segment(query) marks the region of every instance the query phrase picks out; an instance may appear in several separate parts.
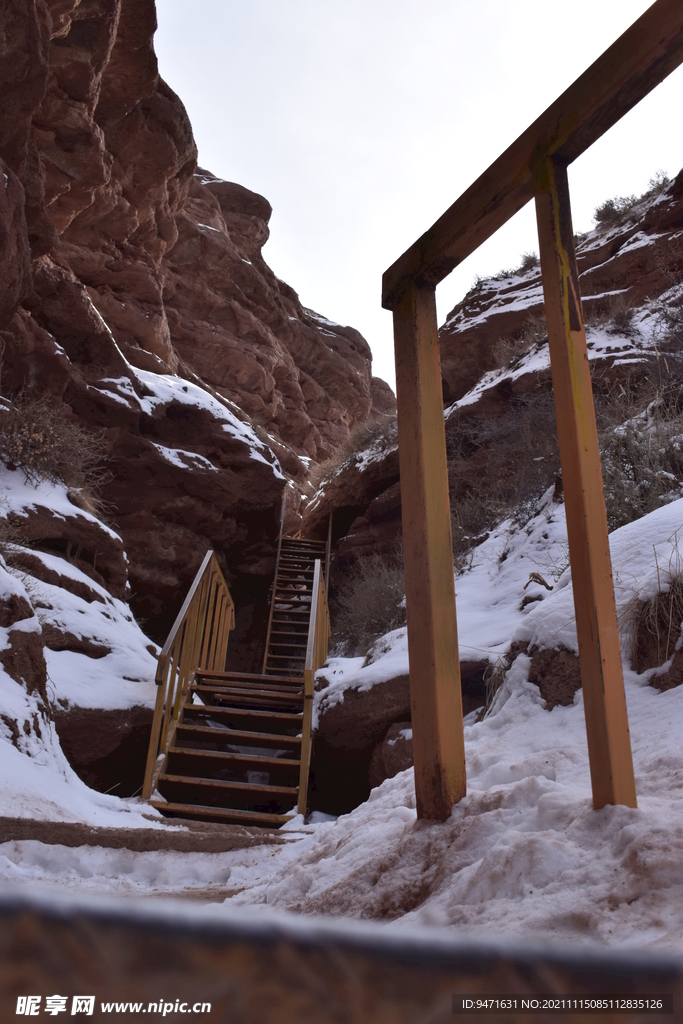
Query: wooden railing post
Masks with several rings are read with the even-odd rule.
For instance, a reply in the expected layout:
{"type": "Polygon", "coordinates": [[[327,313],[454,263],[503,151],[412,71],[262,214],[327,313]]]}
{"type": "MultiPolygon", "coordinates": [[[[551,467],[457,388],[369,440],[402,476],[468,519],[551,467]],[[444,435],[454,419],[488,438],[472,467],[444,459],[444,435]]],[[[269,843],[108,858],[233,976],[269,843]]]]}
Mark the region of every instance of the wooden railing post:
{"type": "Polygon", "coordinates": [[[314,561],[314,573],[304,674],[304,698],[300,763],[299,787],[297,812],[305,816],[307,805],[307,796],[312,740],[312,712],[314,695],[315,673],[324,664],[327,657],[327,649],[329,633],[329,617],[324,576],[320,558],[314,561]]]}
{"type": "Polygon", "coordinates": [[[576,263],[566,167],[548,157],[534,171],[536,206],[545,305],[565,500],[570,557],[594,807],[598,809],[607,804],[637,805],[623,678],[595,415],[576,263]]]}
{"type": "Polygon", "coordinates": [[[445,820],[466,791],[464,743],[444,420],[434,287],[408,285],[393,311],[396,366],[398,432],[410,676],[417,811],[420,818],[445,820]]]}

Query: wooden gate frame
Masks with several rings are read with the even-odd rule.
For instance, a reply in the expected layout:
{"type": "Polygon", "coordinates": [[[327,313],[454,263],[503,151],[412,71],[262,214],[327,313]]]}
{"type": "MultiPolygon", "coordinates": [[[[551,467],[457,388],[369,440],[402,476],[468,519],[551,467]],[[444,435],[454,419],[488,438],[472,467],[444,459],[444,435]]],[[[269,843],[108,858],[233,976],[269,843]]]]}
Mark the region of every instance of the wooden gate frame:
{"type": "Polygon", "coordinates": [[[398,423],[416,791],[418,817],[444,820],[466,792],[465,763],[444,420],[435,295],[436,285],[529,201],[535,198],[545,307],[563,479],[594,808],[610,804],[637,805],[624,690],[596,424],[572,230],[567,167],[683,62],[683,3],[679,0],[658,0],[557,99],[383,275],[382,306],[393,311],[397,384],[398,423]]]}

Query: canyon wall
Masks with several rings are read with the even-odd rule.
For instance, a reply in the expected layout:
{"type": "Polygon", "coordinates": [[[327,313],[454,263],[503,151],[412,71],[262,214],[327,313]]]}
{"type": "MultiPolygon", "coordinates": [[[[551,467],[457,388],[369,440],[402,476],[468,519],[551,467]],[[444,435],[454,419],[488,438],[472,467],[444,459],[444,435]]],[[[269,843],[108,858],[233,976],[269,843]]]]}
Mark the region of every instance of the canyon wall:
{"type": "MultiPolygon", "coordinates": [[[[4,102],[0,118],[0,261],[4,284],[0,298],[1,394],[49,395],[66,416],[104,434],[109,451],[101,496],[127,553],[132,605],[155,637],[162,638],[208,545],[217,550],[229,581],[246,592],[262,590],[273,567],[279,506],[286,475],[303,482],[309,461],[328,458],[371,413],[373,398],[386,402],[381,384],[372,386],[370,349],[359,333],[303,308],[294,290],[276,278],[260,253],[268,237],[269,203],[263,197],[197,168],[197,149],[183,103],[159,77],[153,46],[156,17],[154,0],[8,0],[0,12],[3,46],[1,71],[4,102]]],[[[51,539],[52,549],[67,550],[69,538],[51,539]]]]}

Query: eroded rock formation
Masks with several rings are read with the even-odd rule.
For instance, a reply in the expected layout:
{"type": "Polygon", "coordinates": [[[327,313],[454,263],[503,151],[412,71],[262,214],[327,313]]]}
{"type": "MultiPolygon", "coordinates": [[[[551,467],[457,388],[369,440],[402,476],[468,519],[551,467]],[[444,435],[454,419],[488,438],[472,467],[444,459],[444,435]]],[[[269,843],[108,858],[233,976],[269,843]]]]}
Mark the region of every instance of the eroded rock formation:
{"type": "MultiPolygon", "coordinates": [[[[550,468],[559,466],[540,267],[535,257],[526,257],[519,268],[479,282],[450,313],[439,332],[446,424],[449,487],[456,514],[461,503],[466,517],[468,497],[474,491],[491,495],[491,506],[516,491],[521,502],[541,493],[554,479],[550,468]],[[533,449],[537,460],[520,472],[520,454],[533,449]]],[[[638,341],[639,328],[634,328],[634,315],[647,335],[660,313],[649,303],[675,287],[683,271],[683,247],[679,238],[683,222],[683,171],[667,185],[658,186],[577,240],[577,256],[596,393],[617,391],[623,381],[627,389],[669,373],[657,364],[658,352],[679,351],[681,342],[663,324],[658,343],[638,341]]],[[[332,580],[369,553],[389,553],[400,538],[401,506],[396,438],[386,435],[343,461],[327,475],[305,514],[306,527],[320,532],[330,512],[335,513],[335,549],[332,580]]],[[[461,531],[476,539],[476,522],[465,521],[461,531]]]]}
{"type": "MultiPolygon", "coordinates": [[[[277,279],[260,255],[268,236],[269,203],[262,196],[196,168],[197,149],[183,103],[159,77],[152,41],[157,22],[154,0],[9,0],[0,13],[4,44],[2,83],[5,101],[0,117],[0,257],[4,286],[0,298],[1,392],[49,393],[68,415],[107,435],[109,480],[102,493],[127,552],[133,605],[155,636],[162,637],[207,546],[216,547],[230,582],[253,596],[255,578],[265,582],[272,569],[283,470],[301,481],[307,470],[299,455],[319,459],[330,455],[372,408],[389,408],[392,398],[381,381],[372,386],[370,350],[361,335],[303,308],[292,288],[277,279]],[[249,417],[258,421],[259,439],[250,430],[249,417]]],[[[110,581],[117,594],[125,584],[125,574],[110,581]]]]}

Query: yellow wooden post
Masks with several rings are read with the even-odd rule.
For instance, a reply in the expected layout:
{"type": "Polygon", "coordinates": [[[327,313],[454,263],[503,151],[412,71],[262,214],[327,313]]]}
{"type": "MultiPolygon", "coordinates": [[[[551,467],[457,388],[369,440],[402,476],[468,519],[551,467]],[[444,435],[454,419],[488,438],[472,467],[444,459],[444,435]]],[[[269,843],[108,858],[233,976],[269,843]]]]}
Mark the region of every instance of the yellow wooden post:
{"type": "Polygon", "coordinates": [[[410,681],[417,808],[419,818],[445,820],[466,791],[464,744],[445,437],[439,349],[434,288],[409,285],[393,310],[396,366],[399,451],[410,673],[410,681]]]}
{"type": "Polygon", "coordinates": [[[637,805],[623,678],[594,407],[575,256],[566,166],[548,157],[533,169],[542,274],[565,500],[569,546],[594,807],[598,809],[607,804],[637,805]]]}

